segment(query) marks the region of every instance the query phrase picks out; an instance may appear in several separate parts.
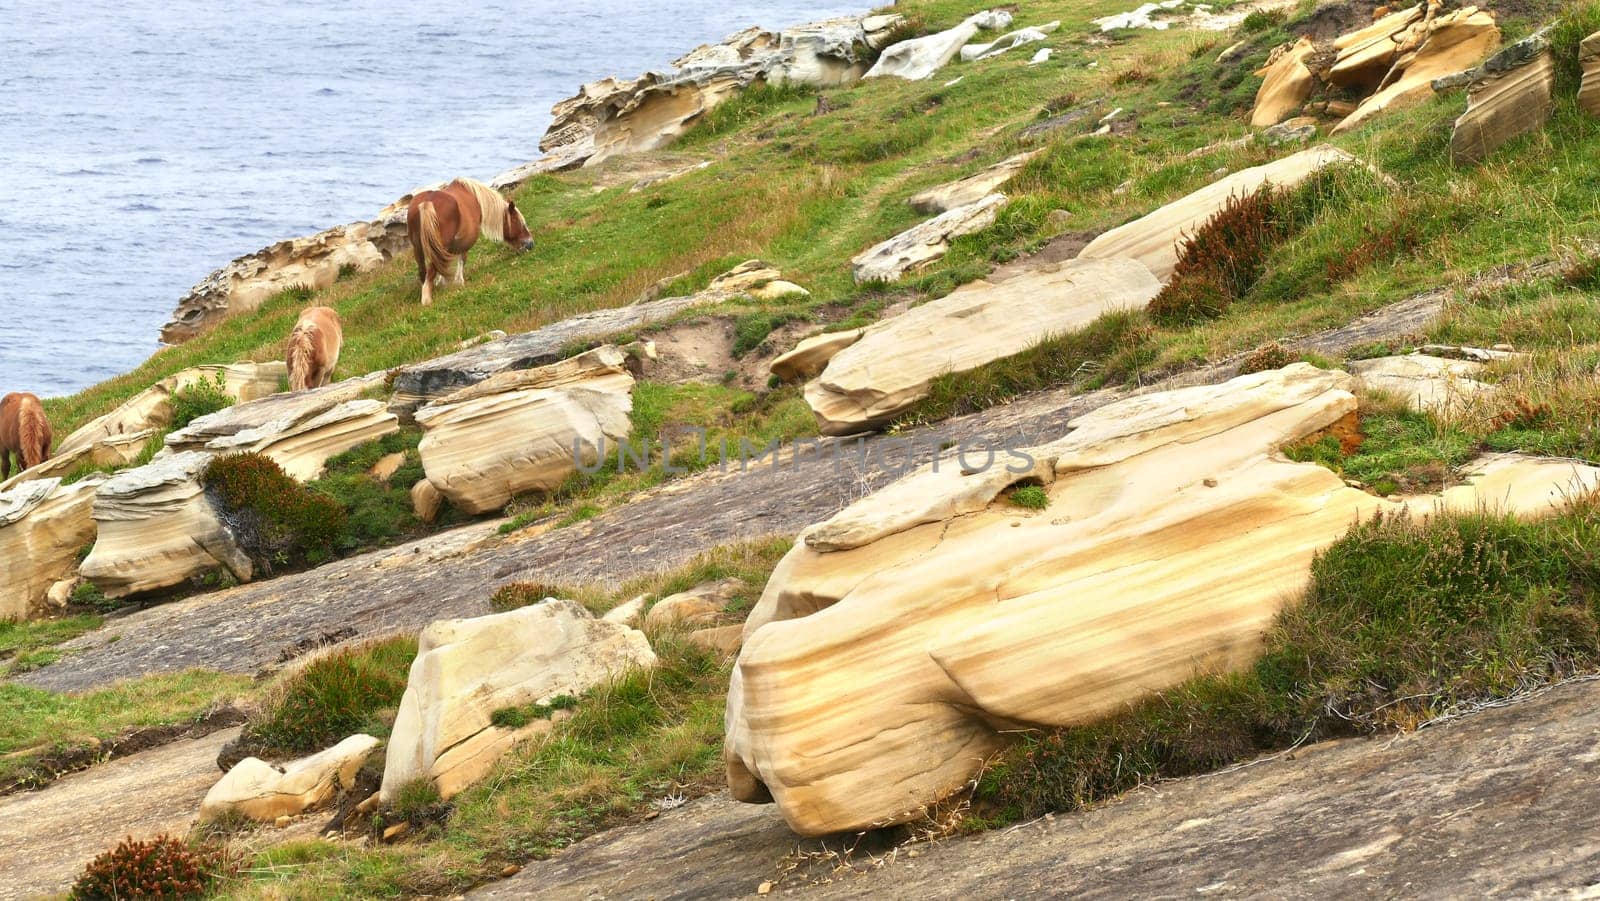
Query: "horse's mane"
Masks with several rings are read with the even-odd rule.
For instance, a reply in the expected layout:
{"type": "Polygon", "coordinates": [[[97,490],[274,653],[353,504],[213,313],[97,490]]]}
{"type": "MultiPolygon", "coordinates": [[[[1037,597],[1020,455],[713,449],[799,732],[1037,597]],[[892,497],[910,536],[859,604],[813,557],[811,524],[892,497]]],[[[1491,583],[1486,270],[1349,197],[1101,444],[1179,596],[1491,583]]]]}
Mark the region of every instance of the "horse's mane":
{"type": "Polygon", "coordinates": [[[504,243],[504,225],[508,202],[498,191],[488,185],[466,177],[460,177],[457,182],[470,190],[477,199],[481,213],[481,233],[494,241],[504,243]]]}

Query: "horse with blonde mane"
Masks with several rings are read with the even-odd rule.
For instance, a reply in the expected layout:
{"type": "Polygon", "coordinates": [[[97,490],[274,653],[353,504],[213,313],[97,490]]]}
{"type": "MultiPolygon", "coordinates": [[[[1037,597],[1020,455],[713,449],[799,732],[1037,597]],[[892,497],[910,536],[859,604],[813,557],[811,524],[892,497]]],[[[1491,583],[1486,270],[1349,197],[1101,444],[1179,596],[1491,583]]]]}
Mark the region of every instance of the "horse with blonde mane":
{"type": "Polygon", "coordinates": [[[515,205],[490,186],[467,178],[458,178],[440,189],[420,192],[411,199],[407,213],[408,234],[416,257],[423,305],[431,305],[434,280],[449,278],[456,285],[464,284],[464,258],[481,234],[524,251],[532,246],[533,241],[525,220],[515,205]]]}
{"type": "Polygon", "coordinates": [[[12,393],[0,398],[0,480],[11,477],[11,459],[14,454],[19,462],[20,470],[30,469],[48,460],[53,439],[52,431],[41,402],[37,396],[27,393],[12,393]]]}
{"type": "Polygon", "coordinates": [[[337,312],[327,306],[315,306],[304,309],[290,334],[286,356],[291,390],[297,391],[322,387],[328,384],[339,358],[342,345],[342,328],[337,312]]]}

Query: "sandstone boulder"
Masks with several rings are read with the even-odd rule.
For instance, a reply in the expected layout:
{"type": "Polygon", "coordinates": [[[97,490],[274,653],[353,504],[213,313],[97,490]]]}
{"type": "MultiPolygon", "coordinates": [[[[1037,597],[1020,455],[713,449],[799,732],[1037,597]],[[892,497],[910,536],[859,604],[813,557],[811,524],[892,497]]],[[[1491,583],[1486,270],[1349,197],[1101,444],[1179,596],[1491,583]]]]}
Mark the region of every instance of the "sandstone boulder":
{"type": "Polygon", "coordinates": [[[607,622],[636,627],[638,626],[648,595],[639,595],[618,605],[600,617],[607,622]]]}
{"type": "Polygon", "coordinates": [[[401,254],[410,252],[403,209],[398,215],[334,227],[314,235],[282,241],[237,259],[203,279],[180,300],[170,320],[162,327],[161,340],[174,345],[195,337],[228,316],[257,309],[264,300],[295,287],[325,288],[336,282],[344,270],[368,271],[401,254]]]}
{"type": "Polygon", "coordinates": [[[30,481],[0,493],[0,602],[0,621],[25,621],[40,616],[61,605],[49,596],[54,585],[75,578],[80,550],[95,538],[95,525],[91,515],[95,493],[104,476],[95,476],[71,485],[63,485],[55,478],[30,481]]]}
{"type": "Polygon", "coordinates": [[[743,294],[759,300],[774,300],[791,296],[808,296],[810,292],[796,284],[784,280],[779,270],[760,260],[749,260],[713,279],[706,288],[708,292],[716,294],[743,294]]]}
{"type": "MultiPolygon", "coordinates": [[[[1330,469],[1287,461],[1274,449],[1317,433],[1356,410],[1351,376],[1300,364],[1215,385],[1135,397],[1078,418],[1064,439],[1027,451],[1034,465],[926,468],[809,529],[780,564],[747,624],[728,699],[725,754],[731,791],[741,801],[775,801],[791,827],[806,836],[858,830],[910,819],[967,783],[1018,728],[1085,724],[1202,672],[1238,669],[1254,661],[1275,614],[1304,588],[1314,553],[1343,535],[1357,517],[1401,507],[1349,487],[1330,469]],[[1018,481],[1044,485],[1051,505],[1035,512],[1010,505],[1003,493],[1018,481]]],[[[1410,500],[1411,510],[1472,509],[1483,503],[1530,516],[1556,509],[1565,493],[1600,486],[1600,470],[1565,461],[1486,460],[1471,483],[1441,497],[1410,500]]]]}
{"type": "Polygon", "coordinates": [[[1583,40],[1580,50],[1580,65],[1583,73],[1578,101],[1581,108],[1593,116],[1600,116],[1600,33],[1596,33],[1583,40]]]}
{"type": "Polygon", "coordinates": [[[708,626],[716,624],[729,604],[738,593],[748,587],[741,579],[726,579],[696,586],[688,590],[661,598],[652,605],[645,617],[644,624],[648,628],[659,629],[677,626],[708,626]]]}
{"type": "Polygon", "coordinates": [[[615,346],[607,345],[579,356],[536,369],[505,372],[443,398],[418,411],[415,418],[425,433],[418,450],[429,482],[458,509],[473,514],[496,511],[519,493],[556,488],[582,464],[590,465],[631,432],[631,394],[633,379],[624,368],[625,354],[615,346]]]}
{"type": "Polygon", "coordinates": [[[1348,368],[1365,387],[1382,391],[1403,399],[1414,409],[1446,416],[1458,413],[1476,396],[1493,390],[1492,386],[1474,379],[1484,368],[1484,363],[1418,354],[1378,358],[1352,362],[1348,368]]]}
{"type": "Polygon", "coordinates": [[[976,203],[995,193],[1021,171],[1027,163],[1043,151],[1032,151],[1013,156],[968,177],[928,189],[912,196],[908,201],[913,208],[920,212],[932,215],[976,203]]]}
{"type": "Polygon", "coordinates": [[[1430,8],[1429,14],[1392,37],[1395,48],[1393,62],[1373,93],[1333,130],[1333,135],[1342,134],[1387,111],[1419,102],[1433,96],[1435,80],[1473,67],[1501,44],[1501,32],[1492,13],[1470,6],[1443,15],[1436,15],[1437,8],[1430,8]]]}
{"type": "Polygon", "coordinates": [[[597,619],[574,601],[549,599],[539,604],[492,616],[436,622],[424,629],[388,745],[382,791],[385,801],[400,787],[416,779],[431,779],[445,798],[482,777],[514,741],[514,730],[494,726],[491,718],[500,709],[550,701],[558,695],[580,696],[594,685],[632,669],[652,667],[657,660],[642,632],[597,619]]]}
{"type": "Polygon", "coordinates": [[[1470,79],[1468,110],[1456,121],[1451,143],[1452,161],[1459,165],[1473,165],[1481,162],[1502,145],[1517,137],[1543,128],[1551,116],[1555,76],[1555,60],[1546,35],[1540,33],[1511,45],[1490,58],[1470,79]]]}
{"type": "Polygon", "coordinates": [[[144,466],[120,472],[98,485],[91,511],[98,534],[92,551],[80,566],[80,573],[113,599],[170,587],[198,575],[224,567],[239,581],[249,581],[253,573],[253,563],[211,505],[199,480],[212,454],[190,451],[171,455],[144,466]]]}
{"type": "Polygon", "coordinates": [[[1009,26],[1012,18],[1008,11],[984,11],[970,17],[954,28],[931,35],[900,42],[884,49],[876,62],[865,74],[866,78],[892,76],[914,81],[928,78],[957,56],[963,47],[982,30],[998,30],[1009,26]]]}
{"type": "Polygon", "coordinates": [[[1328,166],[1356,163],[1354,157],[1330,145],[1320,145],[1266,164],[1231,174],[1138,220],[1108,231],[1085,247],[1079,257],[1085,259],[1130,258],[1141,262],[1164,283],[1170,278],[1176,266],[1182,242],[1225,206],[1231,197],[1248,195],[1269,184],[1280,188],[1293,187],[1328,166]]]}
{"type": "Polygon", "coordinates": [[[967,45],[961,48],[959,55],[962,61],[978,61],[993,58],[1019,46],[1044,41],[1061,26],[1059,21],[1053,21],[1043,25],[1021,29],[1006,34],[989,43],[967,45]]]}
{"type": "Polygon", "coordinates": [[[800,381],[811,378],[821,373],[829,362],[838,352],[860,340],[865,333],[864,328],[846,331],[827,333],[802,339],[793,349],[775,358],[769,366],[770,372],[784,382],[800,381]]]}
{"type": "Polygon", "coordinates": [[[1413,38],[1407,31],[1424,18],[1424,4],[1416,4],[1402,11],[1378,18],[1370,25],[1339,37],[1332,43],[1337,55],[1327,73],[1328,82],[1336,86],[1366,95],[1376,91],[1394,67],[1403,45],[1413,38]]]}
{"type": "Polygon", "coordinates": [[[409,492],[414,514],[419,520],[425,523],[433,523],[436,519],[444,499],[431,482],[424,478],[413,485],[409,492]]]}
{"type": "Polygon", "coordinates": [[[201,450],[210,454],[256,452],[272,458],[291,476],[303,482],[319,477],[328,458],[399,430],[398,418],[381,401],[359,397],[368,390],[381,385],[381,375],[346,380],[319,389],[275,395],[228,408],[200,418],[167,437],[165,450],[157,456],[201,450]]]}
{"type": "Polygon", "coordinates": [[[1257,127],[1273,126],[1296,114],[1310,97],[1316,85],[1316,77],[1307,65],[1307,61],[1317,50],[1316,44],[1308,37],[1303,37],[1298,43],[1276,50],[1263,68],[1256,73],[1265,79],[1258,92],[1250,123],[1257,127]]]}
{"type": "Polygon", "coordinates": [[[247,757],[234,766],[207,792],[199,812],[200,822],[210,822],[235,813],[259,822],[275,822],[280,817],[291,817],[319,808],[335,798],[339,792],[354,789],[357,774],[366,760],[381,743],[378,738],[358,733],[321,752],[279,767],[254,757],[247,757]]]}
{"type": "Polygon", "coordinates": [[[1093,20],[1093,24],[1100,26],[1102,32],[1126,29],[1168,30],[1171,26],[1171,20],[1166,16],[1185,6],[1187,0],[1159,0],[1159,2],[1147,2],[1130,11],[1093,20]]]}
{"type": "Polygon", "coordinates": [[[805,396],[825,435],[842,435],[882,426],[926,395],[930,381],[941,374],[968,370],[1020,352],[1046,338],[1081,328],[1101,315],[1114,310],[1142,308],[1160,292],[1160,285],[1143,263],[1127,259],[1077,260],[1038,267],[998,282],[982,280],[965,285],[945,297],[868,326],[860,340],[835,353],[821,374],[805,388],[805,396]]]}
{"type": "Polygon", "coordinates": [[[952,209],[863,252],[852,259],[852,269],[856,282],[895,282],[907,273],[941,258],[949,251],[951,241],[957,237],[982,231],[994,223],[1000,211],[1009,201],[1003,194],[991,194],[976,202],[952,209]]]}

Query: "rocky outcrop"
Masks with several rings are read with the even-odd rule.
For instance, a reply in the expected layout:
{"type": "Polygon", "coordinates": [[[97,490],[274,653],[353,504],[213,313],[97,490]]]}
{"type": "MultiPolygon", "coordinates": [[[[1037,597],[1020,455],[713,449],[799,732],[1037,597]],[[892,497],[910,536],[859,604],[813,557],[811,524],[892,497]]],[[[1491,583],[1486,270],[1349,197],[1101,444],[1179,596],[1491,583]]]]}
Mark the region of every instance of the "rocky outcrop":
{"type": "Polygon", "coordinates": [[[1456,122],[1451,141],[1451,160],[1459,165],[1474,165],[1483,161],[1498,148],[1514,138],[1542,129],[1551,116],[1555,76],[1555,60],[1546,35],[1541,32],[1507,47],[1492,57],[1471,74],[1468,86],[1469,98],[1467,110],[1456,122]]]}
{"type": "Polygon", "coordinates": [[[399,430],[398,420],[381,401],[359,398],[365,392],[382,384],[382,373],[374,376],[346,380],[318,389],[282,394],[231,407],[195,420],[185,428],[169,435],[158,459],[170,454],[198,451],[210,454],[254,452],[273,458],[290,476],[305,482],[320,476],[327,458],[399,430]]]}
{"type": "Polygon", "coordinates": [[[1351,362],[1348,367],[1364,387],[1381,391],[1402,399],[1414,409],[1445,416],[1459,413],[1476,396],[1491,391],[1493,387],[1473,378],[1484,370],[1484,363],[1468,360],[1446,358],[1419,353],[1410,355],[1385,357],[1351,362]]]}
{"type": "Polygon", "coordinates": [[[69,486],[54,478],[30,481],[0,493],[0,561],[4,561],[0,583],[0,622],[29,620],[49,613],[57,606],[50,597],[52,587],[76,576],[80,551],[95,538],[95,526],[91,513],[96,490],[104,476],[96,476],[69,486]]]}
{"type": "Polygon", "coordinates": [[[493,726],[493,713],[505,708],[548,702],[559,695],[578,697],[594,685],[632,669],[652,667],[657,660],[642,632],[595,618],[577,602],[549,598],[539,604],[492,616],[434,622],[420,633],[418,650],[389,740],[381,796],[388,801],[401,786],[418,779],[430,779],[446,798],[481,778],[516,740],[515,730],[493,726]]]}
{"type": "Polygon", "coordinates": [[[1382,21],[1408,24],[1392,32],[1375,36],[1369,45],[1354,45],[1341,52],[1330,73],[1331,83],[1363,92],[1373,91],[1354,111],[1333,129],[1333,135],[1342,134],[1383,113],[1425,100],[1433,95],[1435,80],[1473,67],[1501,44],[1501,32],[1492,13],[1469,6],[1440,16],[1437,2],[1430,4],[1426,14],[1410,20],[1399,14],[1382,21]],[[1370,81],[1370,74],[1380,71],[1384,73],[1376,83],[1370,81]],[[1375,53],[1379,59],[1368,62],[1375,53]]]}
{"type": "Polygon", "coordinates": [[[785,382],[799,381],[811,378],[821,373],[829,362],[838,352],[860,340],[866,332],[863,328],[817,335],[803,339],[791,350],[775,358],[769,365],[770,373],[785,382]]]}
{"type": "Polygon", "coordinates": [[[1003,54],[1016,47],[1043,41],[1060,28],[1060,21],[1053,21],[1043,25],[1025,28],[1005,34],[992,42],[981,44],[970,44],[962,47],[959,53],[960,59],[965,62],[986,60],[1003,54]]]}
{"type": "Polygon", "coordinates": [[[224,568],[240,581],[250,581],[254,566],[207,498],[199,478],[213,455],[191,451],[171,455],[138,468],[122,471],[98,486],[91,511],[98,534],[92,551],[82,563],[79,573],[113,599],[179,585],[191,577],[224,568]]]}
{"type": "Polygon", "coordinates": [[[691,127],[703,114],[757,82],[776,84],[795,83],[827,88],[851,85],[865,73],[868,56],[901,21],[899,15],[838,18],[777,32],[754,27],[733,35],[720,44],[703,46],[674,62],[669,72],[648,72],[634,79],[607,78],[583,86],[576,95],[555,105],[552,124],[541,140],[539,149],[591,167],[617,155],[657,149],[670,144],[691,127]]]}
{"type": "Polygon", "coordinates": [[[337,281],[343,270],[367,271],[408,250],[404,209],[385,218],[338,226],[308,237],[286,240],[237,259],[203,279],[180,300],[170,320],[162,327],[161,340],[169,344],[180,344],[204,332],[226,317],[255,310],[264,300],[295,287],[325,288],[337,281]]]}
{"type": "Polygon", "coordinates": [[[1308,100],[1316,86],[1316,77],[1306,63],[1317,51],[1317,45],[1308,37],[1303,37],[1299,42],[1275,50],[1264,67],[1255,74],[1264,78],[1257,95],[1250,123],[1258,128],[1276,125],[1295,115],[1308,100]]]}
{"type": "MultiPolygon", "coordinates": [[[[1074,420],[1066,437],[984,465],[970,459],[922,470],[809,529],[776,569],[751,617],[730,685],[725,746],[730,788],[742,801],[775,801],[791,828],[809,836],[908,820],[968,782],[1016,728],[1085,724],[1198,673],[1241,668],[1255,660],[1273,616],[1305,586],[1312,558],[1361,516],[1402,507],[1349,487],[1328,468],[1288,462],[1274,450],[1327,428],[1357,409],[1352,376],[1298,364],[1225,383],[1134,397],[1074,420]],[[1019,482],[1044,486],[1050,507],[1032,512],[1009,503],[1005,493],[1019,482]]],[[[1600,485],[1600,470],[1568,462],[1494,457],[1477,466],[1469,484],[1407,503],[1413,512],[1478,509],[1483,503],[1530,516],[1552,511],[1569,495],[1600,485]]]]}
{"type": "Polygon", "coordinates": [[[865,73],[866,78],[892,76],[914,81],[928,78],[956,57],[964,47],[982,30],[998,30],[1010,26],[1012,19],[1011,13],[1004,11],[984,11],[970,17],[955,27],[946,31],[897,43],[885,49],[870,70],[865,73]]]}
{"type": "Polygon", "coordinates": [[[1143,4],[1131,11],[1093,20],[1093,24],[1100,26],[1102,32],[1139,28],[1157,30],[1167,30],[1171,25],[1171,20],[1164,17],[1185,6],[1187,0],[1162,0],[1143,4]]]}
{"type": "Polygon", "coordinates": [[[631,433],[631,394],[633,379],[624,368],[625,354],[615,346],[607,345],[581,355],[536,369],[502,373],[417,410],[415,419],[425,433],[418,450],[429,482],[458,509],[473,514],[498,510],[519,493],[556,488],[582,465],[592,465],[631,433]]]}
{"type": "Polygon", "coordinates": [[[210,822],[236,815],[260,822],[273,822],[284,816],[292,817],[324,806],[339,794],[355,788],[357,774],[367,759],[381,744],[380,739],[358,733],[319,753],[277,767],[256,757],[247,757],[231,768],[207,793],[200,807],[199,821],[210,822]]]}
{"type": "Polygon", "coordinates": [[[954,238],[984,230],[994,223],[1000,211],[1009,201],[1003,194],[991,194],[973,203],[952,209],[865,251],[852,259],[852,271],[857,282],[895,282],[907,273],[941,258],[947,253],[954,238]]]}
{"type": "Polygon", "coordinates": [[[31,479],[66,475],[82,465],[123,466],[137,459],[148,440],[173,422],[172,395],[202,382],[220,386],[222,391],[236,401],[248,402],[276,393],[287,377],[287,367],[281,362],[242,362],[227,365],[206,365],[183,370],[160,380],[113,410],[83,425],[58,443],[52,459],[1,484],[0,489],[31,479]]]}
{"type": "Polygon", "coordinates": [[[933,215],[976,203],[995,193],[1021,171],[1027,163],[1043,151],[1032,151],[1010,157],[975,174],[954,182],[933,187],[912,196],[908,202],[917,212],[933,215]]]}
{"type": "Polygon", "coordinates": [[[1142,263],[1129,259],[1079,260],[1041,266],[997,283],[979,279],[945,296],[869,326],[860,340],[837,352],[804,393],[825,435],[842,435],[882,426],[926,395],[930,381],[941,374],[965,371],[1020,352],[1046,338],[1078,329],[1111,310],[1142,308],[1161,291],[1159,283],[1142,263]]]}
{"type": "Polygon", "coordinates": [[[1321,145],[1266,164],[1231,174],[1138,220],[1106,232],[1084,248],[1079,258],[1092,259],[1130,258],[1141,262],[1164,283],[1170,278],[1176,266],[1182,242],[1225,206],[1231,197],[1246,196],[1269,184],[1281,188],[1293,187],[1328,166],[1356,163],[1354,157],[1330,145],[1321,145]]]}
{"type": "Polygon", "coordinates": [[[724,302],[733,295],[708,292],[682,297],[671,297],[582,314],[528,332],[470,347],[465,350],[402,368],[395,374],[390,410],[408,420],[421,405],[480,382],[496,374],[538,367],[561,361],[572,345],[602,339],[666,319],[694,306],[724,302]]]}
{"type": "Polygon", "coordinates": [[[713,279],[707,287],[707,292],[714,294],[744,295],[760,300],[774,300],[794,296],[807,296],[810,292],[798,285],[783,279],[779,270],[758,259],[747,261],[713,279]]]}
{"type": "Polygon", "coordinates": [[[1578,98],[1579,106],[1590,114],[1600,118],[1600,32],[1585,38],[1581,45],[1579,62],[1582,72],[1580,91],[1578,98]]]}

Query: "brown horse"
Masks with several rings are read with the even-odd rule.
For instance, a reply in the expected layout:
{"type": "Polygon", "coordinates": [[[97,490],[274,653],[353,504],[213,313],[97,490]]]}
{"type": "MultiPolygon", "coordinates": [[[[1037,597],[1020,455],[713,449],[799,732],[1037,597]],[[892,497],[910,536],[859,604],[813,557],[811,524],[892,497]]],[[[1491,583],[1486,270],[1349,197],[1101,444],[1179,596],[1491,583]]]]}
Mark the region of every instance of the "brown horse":
{"type": "Polygon", "coordinates": [[[298,391],[328,385],[339,358],[342,345],[342,329],[339,317],[333,309],[323,306],[312,306],[303,311],[290,335],[286,357],[291,390],[298,391]]]}
{"type": "Polygon", "coordinates": [[[458,178],[441,189],[420,192],[410,200],[407,215],[408,233],[417,262],[422,305],[431,304],[433,282],[449,277],[454,284],[464,284],[464,258],[481,234],[524,251],[532,246],[533,241],[525,220],[514,204],[488,185],[466,178],[458,178]]]}
{"type": "Polygon", "coordinates": [[[12,393],[0,398],[0,480],[11,476],[11,459],[14,453],[18,459],[21,470],[29,469],[48,460],[53,437],[51,428],[39,398],[29,393],[12,393]]]}

